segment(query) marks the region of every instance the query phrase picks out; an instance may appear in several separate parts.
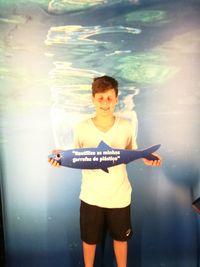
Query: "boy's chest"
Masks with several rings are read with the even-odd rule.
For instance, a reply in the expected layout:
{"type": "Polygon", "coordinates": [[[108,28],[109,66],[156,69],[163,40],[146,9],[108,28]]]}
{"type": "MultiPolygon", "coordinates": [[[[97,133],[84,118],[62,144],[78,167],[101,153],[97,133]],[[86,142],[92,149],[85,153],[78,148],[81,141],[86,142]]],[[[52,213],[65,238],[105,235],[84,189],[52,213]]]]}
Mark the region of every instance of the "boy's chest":
{"type": "Polygon", "coordinates": [[[104,126],[100,126],[99,124],[99,126],[97,125],[96,127],[98,131],[103,132],[105,135],[110,129],[111,131],[111,129],[113,125],[104,126]]]}
{"type": "Polygon", "coordinates": [[[90,148],[98,147],[99,143],[102,141],[103,141],[108,145],[114,148],[124,149],[127,146],[128,134],[129,133],[125,132],[115,131],[111,129],[107,129],[103,127],[101,129],[95,130],[97,129],[93,130],[92,129],[86,133],[82,133],[81,143],[83,148],[90,148]]]}

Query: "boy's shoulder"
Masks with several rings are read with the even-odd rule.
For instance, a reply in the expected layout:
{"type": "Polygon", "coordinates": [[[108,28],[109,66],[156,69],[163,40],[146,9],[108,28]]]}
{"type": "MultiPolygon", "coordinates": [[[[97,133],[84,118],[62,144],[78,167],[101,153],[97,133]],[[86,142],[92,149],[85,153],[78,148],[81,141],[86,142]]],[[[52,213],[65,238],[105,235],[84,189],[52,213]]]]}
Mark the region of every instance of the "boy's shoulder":
{"type": "Polygon", "coordinates": [[[126,118],[120,117],[118,117],[116,116],[117,125],[124,130],[127,130],[125,129],[130,130],[128,129],[132,127],[132,125],[131,121],[126,118]]]}
{"type": "Polygon", "coordinates": [[[92,117],[88,117],[80,121],[75,125],[75,129],[80,129],[86,127],[88,127],[89,123],[90,124],[92,117]]]}
{"type": "Polygon", "coordinates": [[[126,114],[128,113],[123,114],[125,113],[119,113],[115,114],[116,118],[118,119],[121,124],[128,125],[137,125],[138,123],[137,116],[135,112],[131,112],[131,113],[126,114]]]}
{"type": "Polygon", "coordinates": [[[130,123],[130,120],[128,119],[117,115],[116,118],[120,123],[130,123]]]}
{"type": "Polygon", "coordinates": [[[138,129],[138,122],[137,115],[135,111],[130,111],[132,112],[124,112],[116,114],[116,117],[120,118],[119,119],[119,125],[122,131],[131,132],[132,132],[132,134],[135,138],[137,137],[138,129]]]}

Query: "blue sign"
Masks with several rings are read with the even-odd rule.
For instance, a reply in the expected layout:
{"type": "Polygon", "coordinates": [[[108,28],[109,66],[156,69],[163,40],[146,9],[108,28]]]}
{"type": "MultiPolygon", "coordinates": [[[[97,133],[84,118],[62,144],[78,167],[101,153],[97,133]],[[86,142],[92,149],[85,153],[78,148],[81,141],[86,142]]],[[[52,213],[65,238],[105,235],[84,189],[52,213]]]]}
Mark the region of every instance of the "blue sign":
{"type": "Polygon", "coordinates": [[[51,159],[57,160],[60,164],[62,166],[79,169],[101,169],[108,173],[108,168],[121,164],[127,164],[133,161],[141,158],[145,158],[149,160],[158,160],[158,157],[152,154],[154,152],[160,148],[160,144],[151,147],[144,150],[135,150],[115,149],[108,146],[105,142],[101,141],[97,148],[89,148],[73,149],[51,154],[49,157],[51,159]]]}

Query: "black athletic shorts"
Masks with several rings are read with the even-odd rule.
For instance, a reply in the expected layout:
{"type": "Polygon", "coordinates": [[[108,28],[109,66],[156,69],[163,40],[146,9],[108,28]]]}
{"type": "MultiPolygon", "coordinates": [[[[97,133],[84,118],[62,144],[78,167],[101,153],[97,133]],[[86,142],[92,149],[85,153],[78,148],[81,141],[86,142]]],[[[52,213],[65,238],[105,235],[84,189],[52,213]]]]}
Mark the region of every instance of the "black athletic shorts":
{"type": "Polygon", "coordinates": [[[126,241],[130,239],[132,235],[131,219],[130,212],[130,205],[124,208],[103,208],[85,203],[85,202],[81,201],[80,212],[80,223],[81,239],[85,242],[89,244],[96,244],[101,241],[106,229],[108,230],[112,238],[113,239],[119,241],[126,241]]]}

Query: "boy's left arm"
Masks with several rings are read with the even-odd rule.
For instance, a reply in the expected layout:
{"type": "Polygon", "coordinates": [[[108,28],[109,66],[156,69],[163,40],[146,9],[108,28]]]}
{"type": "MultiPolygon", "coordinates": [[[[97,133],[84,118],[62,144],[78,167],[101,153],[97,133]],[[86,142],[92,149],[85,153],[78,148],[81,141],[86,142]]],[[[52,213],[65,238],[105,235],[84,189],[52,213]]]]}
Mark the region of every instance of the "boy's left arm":
{"type": "MultiPolygon", "coordinates": [[[[145,165],[152,166],[160,166],[162,161],[160,155],[156,153],[151,153],[154,155],[159,159],[157,160],[148,160],[145,158],[142,159],[145,165]]],[[[128,150],[137,149],[137,147],[135,148],[134,149],[131,141],[128,146],[125,148],[128,150]]]]}
{"type": "Polygon", "coordinates": [[[149,160],[145,158],[142,159],[145,165],[152,166],[160,166],[162,161],[161,162],[161,158],[160,155],[156,153],[151,153],[154,155],[159,159],[157,160],[149,160]]]}
{"type": "MultiPolygon", "coordinates": [[[[129,150],[137,149],[138,148],[136,138],[137,138],[137,134],[136,132],[138,131],[134,131],[134,132],[131,137],[128,144],[127,143],[126,149],[129,150]]],[[[142,158],[143,161],[145,165],[152,166],[160,166],[161,164],[161,159],[160,155],[156,153],[151,153],[154,155],[159,159],[157,160],[147,160],[146,158],[142,158]]]]}

